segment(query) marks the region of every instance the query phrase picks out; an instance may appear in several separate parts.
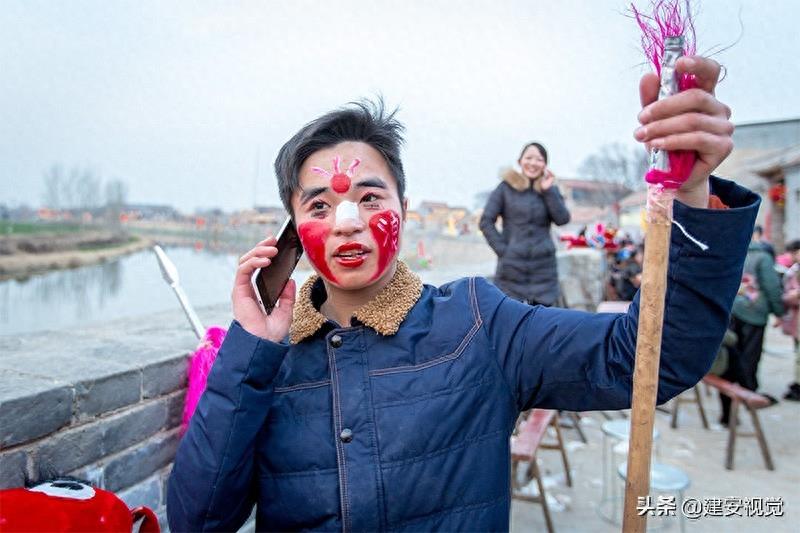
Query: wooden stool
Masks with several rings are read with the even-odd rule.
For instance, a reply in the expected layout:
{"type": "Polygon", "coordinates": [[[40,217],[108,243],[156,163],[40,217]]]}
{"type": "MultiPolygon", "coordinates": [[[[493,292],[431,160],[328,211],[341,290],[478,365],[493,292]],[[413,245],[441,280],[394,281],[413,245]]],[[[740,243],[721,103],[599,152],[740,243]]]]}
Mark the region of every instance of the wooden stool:
{"type": "Polygon", "coordinates": [[[569,419],[572,425],[571,426],[566,424],[560,423],[561,427],[568,429],[574,429],[578,432],[579,437],[584,444],[589,443],[582,429],[580,424],[581,418],[579,412],[569,411],[562,411],[562,414],[566,415],[569,419]]]}
{"type": "Polygon", "coordinates": [[[700,386],[698,382],[693,388],[694,398],[685,398],[685,392],[674,398],[672,402],[672,409],[671,413],[672,417],[671,422],[671,428],[675,429],[677,428],[678,414],[680,403],[696,403],[697,405],[702,424],[705,429],[709,429],[709,425],[706,416],[700,391],[700,386]]]}
{"type": "Polygon", "coordinates": [[[767,469],[774,470],[774,466],[762,428],[756,411],[770,405],[769,399],[738,384],[732,383],[715,375],[708,374],[703,378],[703,382],[719,390],[720,394],[728,396],[731,400],[731,409],[729,419],[729,433],[725,466],[729,470],[733,470],[736,437],[756,437],[767,469]],[[754,433],[743,433],[738,431],[738,416],[740,403],[749,411],[754,429],[754,433]]]}
{"type": "Polygon", "coordinates": [[[552,533],[554,531],[544,488],[536,459],[537,449],[556,449],[560,450],[565,470],[567,485],[571,487],[572,483],[568,460],[555,411],[543,409],[533,409],[526,420],[520,419],[517,427],[516,434],[511,437],[511,452],[512,470],[511,474],[512,490],[512,498],[535,503],[541,503],[548,532],[552,533]],[[533,496],[522,494],[518,491],[531,480],[536,480],[539,496],[533,496]],[[542,443],[543,438],[548,426],[554,427],[556,434],[557,443],[542,443]],[[517,472],[520,461],[527,461],[526,483],[520,483],[517,476],[517,472]]]}

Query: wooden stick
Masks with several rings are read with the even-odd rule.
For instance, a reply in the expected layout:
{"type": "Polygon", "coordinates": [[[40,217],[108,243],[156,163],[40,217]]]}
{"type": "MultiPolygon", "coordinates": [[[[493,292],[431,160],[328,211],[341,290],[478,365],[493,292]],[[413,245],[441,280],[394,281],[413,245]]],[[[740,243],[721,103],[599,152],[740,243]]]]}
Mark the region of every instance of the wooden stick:
{"type": "Polygon", "coordinates": [[[671,228],[672,194],[665,194],[662,198],[665,204],[656,209],[650,209],[648,214],[640,300],[639,318],[634,372],[629,449],[623,521],[623,532],[645,532],[647,516],[637,511],[639,498],[649,494],[652,439],[658,384],[658,376],[666,290],[668,260],[671,228]]]}

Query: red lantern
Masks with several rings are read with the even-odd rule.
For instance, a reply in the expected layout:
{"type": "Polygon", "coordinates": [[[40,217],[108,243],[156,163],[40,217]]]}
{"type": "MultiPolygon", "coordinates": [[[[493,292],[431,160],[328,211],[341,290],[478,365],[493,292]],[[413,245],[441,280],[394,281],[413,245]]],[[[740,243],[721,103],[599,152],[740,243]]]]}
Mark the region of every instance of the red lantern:
{"type": "Polygon", "coordinates": [[[779,183],[770,187],[768,191],[768,196],[773,204],[779,207],[784,207],[786,198],[786,189],[785,184],[779,183]]]}

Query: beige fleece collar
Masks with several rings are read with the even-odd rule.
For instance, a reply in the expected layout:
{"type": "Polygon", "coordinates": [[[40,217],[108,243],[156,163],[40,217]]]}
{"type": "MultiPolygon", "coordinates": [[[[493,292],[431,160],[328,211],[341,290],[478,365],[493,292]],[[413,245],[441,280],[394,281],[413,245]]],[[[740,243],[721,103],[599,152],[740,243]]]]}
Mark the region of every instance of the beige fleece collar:
{"type": "MultiPolygon", "coordinates": [[[[531,183],[529,179],[512,168],[509,168],[501,172],[501,179],[514,189],[518,191],[525,191],[531,187],[531,183]]],[[[536,179],[533,186],[537,193],[542,193],[540,182],[536,179]]]]}
{"type": "MultiPolygon", "coordinates": [[[[419,277],[402,262],[398,260],[396,271],[390,282],[369,302],[353,313],[355,318],[378,333],[386,336],[395,334],[408,313],[422,294],[422,283],[419,277]]],[[[312,291],[317,283],[321,283],[319,276],[315,275],[304,283],[299,292],[293,311],[293,319],[290,331],[290,343],[295,344],[315,334],[328,319],[312,303],[312,291]]]]}
{"type": "Polygon", "coordinates": [[[501,179],[517,191],[523,191],[531,187],[529,179],[513,169],[514,168],[508,168],[501,173],[501,179]]]}

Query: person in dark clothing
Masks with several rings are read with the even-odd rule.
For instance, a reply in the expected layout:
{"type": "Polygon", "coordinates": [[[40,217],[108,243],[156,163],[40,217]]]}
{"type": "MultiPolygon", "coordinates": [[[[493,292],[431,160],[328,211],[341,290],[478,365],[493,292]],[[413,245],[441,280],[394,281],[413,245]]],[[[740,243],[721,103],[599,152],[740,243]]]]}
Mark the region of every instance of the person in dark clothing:
{"type": "Polygon", "coordinates": [[[769,241],[765,239],[764,234],[764,228],[760,225],[755,225],[753,233],[753,242],[757,243],[771,256],[773,261],[775,261],[776,255],[775,248],[769,241]]]}
{"type": "MultiPolygon", "coordinates": [[[[765,329],[770,313],[780,317],[784,312],[780,279],[774,267],[774,258],[759,240],[760,234],[755,230],[747,252],[741,284],[732,309],[731,328],[738,338],[735,349],[731,349],[728,369],[721,377],[754,391],[758,388],[757,371],[761,359],[765,329]]],[[[730,400],[727,396],[720,394],[721,410],[720,424],[725,425],[729,424],[730,400]]],[[[766,394],[773,403],[777,400],[766,394]]]]}
{"type": "Polygon", "coordinates": [[[614,290],[619,300],[626,301],[631,301],[641,285],[641,281],[643,261],[643,247],[626,247],[616,255],[621,259],[613,266],[611,276],[614,290]]]}
{"type": "MultiPolygon", "coordinates": [[[[398,258],[406,210],[404,173],[399,154],[402,126],[380,105],[361,103],[325,115],[304,126],[279,152],[275,165],[281,199],[295,222],[303,247],[316,272],[298,292],[290,281],[270,316],[261,311],[249,280],[257,267],[267,269],[278,252],[275,237],[266,238],[240,259],[232,292],[233,321],[209,375],[206,388],[178,448],[167,488],[167,513],[171,531],[236,531],[255,509],[257,531],[508,531],[511,505],[510,438],[520,412],[536,407],[579,411],[630,408],[639,310],[638,295],[624,314],[596,313],[528,305],[510,298],[481,278],[465,278],[437,287],[426,285],[398,258]]],[[[663,149],[699,149],[691,176],[676,194],[674,217],[709,246],[706,252],[696,247],[679,231],[672,232],[667,284],[657,398],[661,404],[695,384],[707,371],[724,333],[760,200],[755,194],[731,182],[709,175],[731,150],[729,110],[712,95],[720,70],[715,62],[698,57],[678,59],[677,70],[697,76],[699,100],[676,96],[657,101],[659,77],[648,73],[640,84],[644,126],[663,149]],[[709,209],[712,194],[731,209],[709,209]]]]}
{"type": "Polygon", "coordinates": [[[518,162],[521,172],[510,169],[502,173],[502,181],[490,195],[480,220],[480,228],[490,246],[499,257],[494,282],[504,293],[515,299],[531,304],[540,304],[550,306],[556,303],[560,295],[555,249],[550,230],[552,224],[563,225],[569,222],[570,214],[555,183],[555,176],[547,167],[547,151],[541,143],[532,142],[523,147],[518,162]],[[494,226],[498,218],[502,218],[502,233],[494,226]]]}

